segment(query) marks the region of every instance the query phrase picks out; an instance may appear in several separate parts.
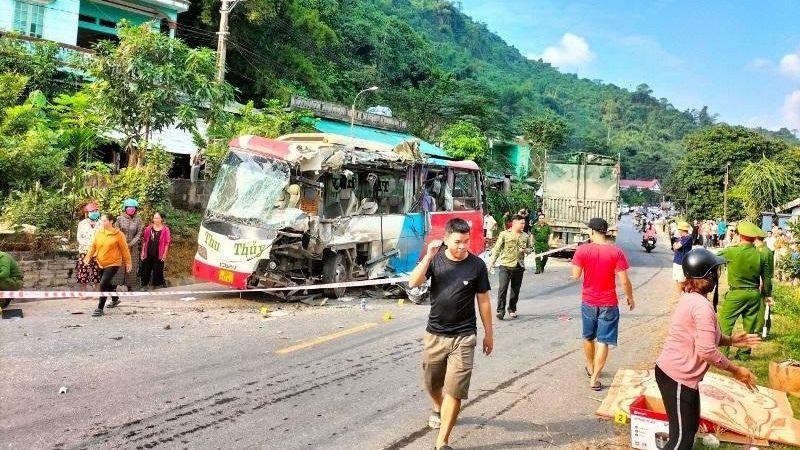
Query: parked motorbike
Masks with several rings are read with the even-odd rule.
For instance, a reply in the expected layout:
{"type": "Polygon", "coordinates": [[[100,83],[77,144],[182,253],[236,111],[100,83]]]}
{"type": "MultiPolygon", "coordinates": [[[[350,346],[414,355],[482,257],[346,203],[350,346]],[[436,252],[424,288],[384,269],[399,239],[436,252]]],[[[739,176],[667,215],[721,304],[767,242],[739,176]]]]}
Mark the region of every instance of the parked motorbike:
{"type": "Polygon", "coordinates": [[[647,238],[643,239],[642,245],[647,253],[650,253],[656,246],[656,238],[652,236],[647,238]]]}

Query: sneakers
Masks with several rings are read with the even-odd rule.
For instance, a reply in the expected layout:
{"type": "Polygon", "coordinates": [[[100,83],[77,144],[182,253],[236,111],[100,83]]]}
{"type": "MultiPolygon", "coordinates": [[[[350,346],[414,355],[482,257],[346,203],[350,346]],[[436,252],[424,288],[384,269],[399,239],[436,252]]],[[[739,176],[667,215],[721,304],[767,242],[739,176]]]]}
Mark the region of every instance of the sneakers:
{"type": "Polygon", "coordinates": [[[505,311],[499,311],[496,313],[496,317],[501,320],[503,320],[504,319],[505,311]]]}
{"type": "Polygon", "coordinates": [[[430,416],[429,417],[428,422],[428,426],[433,429],[438,429],[441,427],[441,423],[440,412],[434,411],[432,411],[430,416]]]}
{"type": "Polygon", "coordinates": [[[516,312],[510,312],[509,315],[511,319],[515,319],[519,317],[518,316],[516,312]]]}
{"type": "Polygon", "coordinates": [[[102,309],[98,308],[94,310],[92,314],[92,317],[99,317],[103,315],[104,313],[104,311],[102,309]]]}
{"type": "Polygon", "coordinates": [[[120,299],[116,298],[118,299],[113,299],[107,307],[109,308],[113,308],[118,306],[120,302],[120,299]]]}

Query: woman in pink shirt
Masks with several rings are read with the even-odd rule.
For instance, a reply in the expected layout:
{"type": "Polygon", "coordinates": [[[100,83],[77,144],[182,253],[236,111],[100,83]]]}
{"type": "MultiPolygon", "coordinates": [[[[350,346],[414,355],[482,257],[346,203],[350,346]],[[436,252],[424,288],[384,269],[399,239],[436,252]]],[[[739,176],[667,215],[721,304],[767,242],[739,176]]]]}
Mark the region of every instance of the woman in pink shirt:
{"type": "Polygon", "coordinates": [[[750,347],[759,343],[761,339],[755,334],[738,334],[731,337],[722,335],[715,312],[706,295],[715,289],[718,282],[718,267],[725,263],[724,259],[703,248],[696,248],[687,253],[682,263],[683,270],[686,280],[683,284],[683,292],[672,318],[664,347],[656,362],[655,375],[669,421],[669,440],[665,446],[666,450],[691,450],[699,426],[700,412],[699,384],[710,365],[731,372],[736,379],[752,390],[756,381],[755,377],[748,369],[734,364],[719,351],[718,346],[750,347]]]}
{"type": "Polygon", "coordinates": [[[170,228],[164,223],[165,215],[160,212],[155,212],[152,219],[152,223],[147,226],[142,235],[141,262],[141,285],[143,289],[147,287],[152,282],[153,287],[166,287],[164,275],[164,265],[171,242],[170,228]]]}

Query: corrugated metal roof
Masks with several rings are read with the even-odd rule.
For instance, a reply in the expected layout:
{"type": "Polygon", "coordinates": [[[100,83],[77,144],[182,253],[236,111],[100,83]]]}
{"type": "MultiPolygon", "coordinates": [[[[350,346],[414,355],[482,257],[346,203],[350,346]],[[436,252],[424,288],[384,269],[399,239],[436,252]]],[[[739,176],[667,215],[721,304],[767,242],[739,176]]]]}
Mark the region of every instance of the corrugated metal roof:
{"type": "Polygon", "coordinates": [[[429,156],[445,158],[449,158],[447,154],[440,148],[430,143],[420,139],[410,134],[373,128],[360,125],[353,125],[352,130],[349,123],[325,119],[317,119],[314,124],[314,128],[323,133],[329,133],[388,144],[393,147],[404,142],[412,140],[420,141],[420,150],[425,154],[429,156]]]}

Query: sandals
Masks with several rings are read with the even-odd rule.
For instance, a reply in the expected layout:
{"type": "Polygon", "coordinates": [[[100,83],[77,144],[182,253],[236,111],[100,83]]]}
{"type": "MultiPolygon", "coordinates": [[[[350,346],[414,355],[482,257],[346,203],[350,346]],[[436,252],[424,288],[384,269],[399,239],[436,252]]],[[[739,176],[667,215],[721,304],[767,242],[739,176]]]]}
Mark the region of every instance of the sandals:
{"type": "Polygon", "coordinates": [[[518,316],[516,312],[514,311],[515,312],[510,312],[509,315],[511,319],[515,319],[519,317],[518,316]]]}
{"type": "Polygon", "coordinates": [[[584,365],[585,372],[587,376],[587,377],[591,378],[591,373],[587,367],[585,366],[584,365]]]}
{"type": "Polygon", "coordinates": [[[102,309],[98,308],[96,309],[95,309],[91,315],[93,317],[99,317],[103,315],[104,313],[102,309]]]}
{"type": "Polygon", "coordinates": [[[120,299],[114,299],[106,306],[109,308],[113,308],[118,306],[120,302],[120,299]]]}
{"type": "Polygon", "coordinates": [[[605,386],[601,383],[603,382],[598,381],[598,384],[590,387],[593,391],[599,391],[603,389],[604,387],[605,386]]]}

